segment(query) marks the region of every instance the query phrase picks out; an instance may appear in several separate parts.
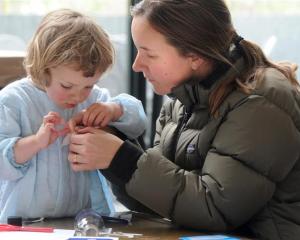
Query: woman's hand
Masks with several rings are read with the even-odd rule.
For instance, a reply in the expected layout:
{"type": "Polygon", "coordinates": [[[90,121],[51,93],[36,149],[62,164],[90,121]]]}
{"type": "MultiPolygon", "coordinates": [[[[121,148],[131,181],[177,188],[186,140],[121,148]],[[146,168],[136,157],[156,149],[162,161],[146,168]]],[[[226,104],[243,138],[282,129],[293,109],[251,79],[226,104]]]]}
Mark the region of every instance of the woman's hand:
{"type": "Polygon", "coordinates": [[[87,127],[77,131],[77,133],[71,134],[70,139],[69,151],[68,159],[74,171],[92,170],[99,169],[104,169],[108,168],[117,151],[123,143],[123,141],[114,135],[103,130],[91,127],[87,127]]]}

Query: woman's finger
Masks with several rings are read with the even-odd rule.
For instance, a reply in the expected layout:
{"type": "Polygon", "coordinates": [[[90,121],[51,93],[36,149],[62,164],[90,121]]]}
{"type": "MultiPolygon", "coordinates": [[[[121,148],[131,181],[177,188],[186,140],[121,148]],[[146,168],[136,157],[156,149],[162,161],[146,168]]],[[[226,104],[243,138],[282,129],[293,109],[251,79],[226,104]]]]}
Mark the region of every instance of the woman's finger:
{"type": "Polygon", "coordinates": [[[72,163],[70,164],[72,169],[72,170],[76,172],[83,171],[94,170],[92,167],[87,164],[77,163],[72,163]]]}
{"type": "Polygon", "coordinates": [[[77,133],[80,135],[81,134],[90,133],[92,134],[104,132],[104,131],[98,128],[92,127],[85,127],[83,128],[77,129],[77,133]]]}
{"type": "Polygon", "coordinates": [[[83,146],[84,140],[75,138],[75,141],[74,138],[70,137],[69,151],[79,154],[82,154],[84,150],[82,150],[86,147],[85,146],[84,144],[83,146]]]}
{"type": "Polygon", "coordinates": [[[76,163],[81,164],[87,164],[88,162],[88,161],[84,156],[80,154],[76,154],[76,158],[74,159],[76,159],[76,163]]]}
{"type": "Polygon", "coordinates": [[[79,162],[77,161],[78,155],[76,152],[70,151],[68,157],[69,162],[74,164],[75,163],[79,162]]]}
{"type": "Polygon", "coordinates": [[[79,113],[74,116],[68,121],[68,125],[71,131],[71,132],[75,132],[75,130],[76,126],[81,125],[82,125],[83,111],[79,113]]]}

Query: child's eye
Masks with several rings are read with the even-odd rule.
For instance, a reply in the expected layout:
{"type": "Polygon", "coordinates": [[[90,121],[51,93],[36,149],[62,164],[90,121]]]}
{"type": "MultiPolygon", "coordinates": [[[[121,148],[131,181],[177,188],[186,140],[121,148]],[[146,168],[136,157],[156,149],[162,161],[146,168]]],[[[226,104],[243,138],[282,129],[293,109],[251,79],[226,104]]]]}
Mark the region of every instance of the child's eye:
{"type": "Polygon", "coordinates": [[[61,87],[65,89],[71,89],[72,87],[73,86],[68,86],[61,84],[61,87]]]}
{"type": "Polygon", "coordinates": [[[84,88],[88,89],[92,89],[94,87],[92,86],[87,86],[84,88]]]}

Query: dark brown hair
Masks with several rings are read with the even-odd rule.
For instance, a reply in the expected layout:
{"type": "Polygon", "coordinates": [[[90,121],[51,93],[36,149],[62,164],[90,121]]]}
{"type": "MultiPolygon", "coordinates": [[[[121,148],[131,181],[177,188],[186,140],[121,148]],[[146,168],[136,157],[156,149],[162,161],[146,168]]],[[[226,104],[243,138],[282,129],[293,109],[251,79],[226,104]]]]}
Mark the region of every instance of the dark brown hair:
{"type": "Polygon", "coordinates": [[[232,69],[235,74],[226,74],[227,78],[222,81],[214,90],[211,94],[209,100],[211,113],[216,114],[217,110],[229,93],[234,89],[240,89],[246,93],[250,93],[251,91],[263,76],[264,70],[268,67],[272,67],[277,69],[286,76],[289,81],[298,88],[299,85],[295,77],[294,71],[297,69],[297,65],[281,64],[276,64],[268,60],[259,46],[238,36],[233,26],[230,12],[223,0],[143,0],[134,6],[131,11],[133,17],[138,16],[146,17],[152,27],[165,36],[166,40],[179,51],[179,53],[185,56],[191,53],[212,60],[215,65],[222,64],[234,66],[232,69]]]}

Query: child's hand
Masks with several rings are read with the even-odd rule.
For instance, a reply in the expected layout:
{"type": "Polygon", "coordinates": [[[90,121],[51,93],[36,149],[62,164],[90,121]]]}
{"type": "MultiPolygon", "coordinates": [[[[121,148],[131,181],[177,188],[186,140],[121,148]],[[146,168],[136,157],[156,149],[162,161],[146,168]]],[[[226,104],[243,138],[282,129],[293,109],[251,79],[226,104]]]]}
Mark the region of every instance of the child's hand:
{"type": "Polygon", "coordinates": [[[87,126],[94,126],[106,127],[109,122],[118,120],[122,115],[123,113],[122,108],[119,104],[110,102],[111,103],[105,102],[107,103],[95,103],[90,106],[84,111],[81,113],[83,113],[82,118],[82,125],[87,126]]]}
{"type": "Polygon", "coordinates": [[[65,124],[65,122],[63,118],[61,118],[59,114],[55,112],[49,112],[45,117],[44,115],[43,123],[36,134],[37,139],[41,149],[43,149],[47,147],[51,144],[60,136],[62,136],[69,132],[69,128],[67,124],[65,124]]]}

